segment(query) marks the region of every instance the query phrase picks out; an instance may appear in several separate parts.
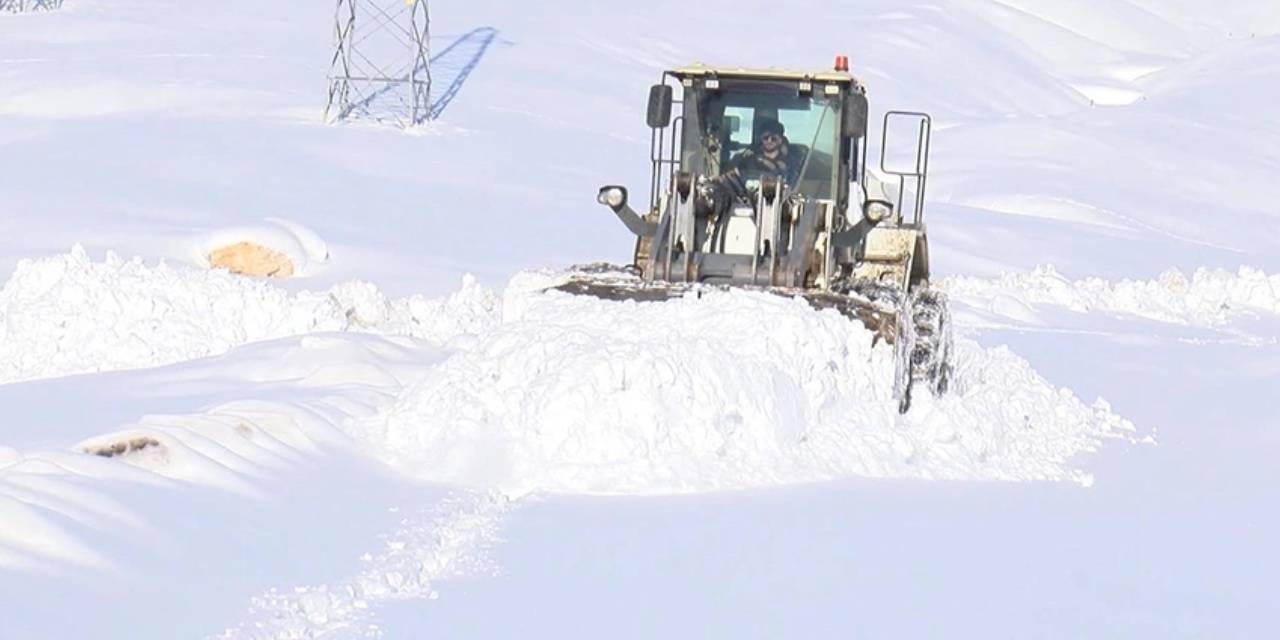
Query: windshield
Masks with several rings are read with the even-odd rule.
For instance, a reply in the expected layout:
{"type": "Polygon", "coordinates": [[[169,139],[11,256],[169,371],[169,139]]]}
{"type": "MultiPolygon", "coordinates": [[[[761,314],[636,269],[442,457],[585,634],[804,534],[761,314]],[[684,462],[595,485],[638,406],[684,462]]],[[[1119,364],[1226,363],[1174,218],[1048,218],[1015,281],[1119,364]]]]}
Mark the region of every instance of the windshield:
{"type": "Polygon", "coordinates": [[[838,116],[835,100],[822,95],[799,95],[793,83],[755,81],[751,82],[726,82],[720,91],[688,92],[685,107],[681,165],[686,171],[715,176],[737,171],[745,180],[755,180],[767,175],[780,176],[795,191],[812,198],[831,199],[834,182],[833,159],[836,153],[838,116]]]}

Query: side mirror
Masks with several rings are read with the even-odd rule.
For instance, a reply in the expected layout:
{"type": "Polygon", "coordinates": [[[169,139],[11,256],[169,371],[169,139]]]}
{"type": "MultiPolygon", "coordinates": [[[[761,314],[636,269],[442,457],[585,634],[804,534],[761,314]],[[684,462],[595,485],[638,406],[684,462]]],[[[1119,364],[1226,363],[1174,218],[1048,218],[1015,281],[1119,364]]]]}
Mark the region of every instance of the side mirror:
{"type": "Polygon", "coordinates": [[[842,124],[843,134],[848,137],[855,138],[861,138],[866,136],[867,132],[868,104],[866,95],[855,91],[846,96],[842,109],[843,120],[842,124]]]}
{"type": "Polygon", "coordinates": [[[647,125],[652,128],[666,128],[670,123],[673,99],[672,86],[665,84],[658,84],[651,87],[648,98],[647,125]]]}

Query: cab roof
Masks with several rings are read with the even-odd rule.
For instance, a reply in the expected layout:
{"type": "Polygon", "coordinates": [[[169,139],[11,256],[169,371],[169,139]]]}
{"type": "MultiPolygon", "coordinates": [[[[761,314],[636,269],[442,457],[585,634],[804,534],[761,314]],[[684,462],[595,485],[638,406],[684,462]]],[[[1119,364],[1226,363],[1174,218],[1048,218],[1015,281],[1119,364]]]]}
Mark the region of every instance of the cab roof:
{"type": "Polygon", "coordinates": [[[736,67],[715,67],[696,62],[695,64],[670,70],[669,73],[679,78],[708,77],[800,81],[806,80],[821,82],[850,83],[857,87],[863,87],[862,83],[849,72],[831,70],[809,71],[777,68],[755,69],[736,67]]]}

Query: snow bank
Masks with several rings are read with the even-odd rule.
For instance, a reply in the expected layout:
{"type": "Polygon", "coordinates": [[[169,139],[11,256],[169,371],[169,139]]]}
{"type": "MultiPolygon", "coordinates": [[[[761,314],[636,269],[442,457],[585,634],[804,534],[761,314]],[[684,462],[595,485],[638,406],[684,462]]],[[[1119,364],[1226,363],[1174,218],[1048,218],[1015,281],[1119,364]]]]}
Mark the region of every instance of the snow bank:
{"type": "Polygon", "coordinates": [[[390,300],[370,284],[353,281],[325,291],[292,293],[263,281],[182,266],[148,265],[138,258],[125,261],[108,252],[104,262],[95,262],[78,246],[64,256],[21,262],[0,293],[0,383],[72,374],[154,366],[219,354],[244,343],[322,331],[358,331],[410,336],[445,343],[460,334],[476,330],[491,319],[496,297],[467,276],[458,292],[447,298],[429,300],[419,297],[390,300]]]}
{"type": "Polygon", "coordinates": [[[1252,313],[1280,314],[1280,274],[1268,275],[1257,269],[1242,267],[1235,273],[1219,269],[1197,269],[1189,279],[1178,269],[1167,270],[1156,279],[1143,281],[1123,280],[1115,284],[1095,277],[1072,281],[1062,275],[1050,264],[1025,273],[1006,273],[993,280],[961,276],[949,277],[941,285],[952,297],[995,310],[1002,300],[1014,299],[1024,303],[1058,305],[1083,313],[1098,311],[1133,315],[1168,323],[1205,327],[1220,327],[1245,314],[1252,313]]]}
{"type": "Polygon", "coordinates": [[[1103,439],[1131,434],[1133,425],[1113,414],[1103,400],[1090,405],[1039,377],[1025,361],[1003,348],[987,350],[968,340],[959,341],[956,391],[940,400],[921,396],[908,416],[898,416],[892,394],[892,350],[884,345],[872,348],[872,334],[832,310],[815,312],[802,301],[740,290],[662,303],[620,303],[539,291],[548,283],[536,273],[518,276],[504,294],[502,321],[403,392],[399,400],[357,437],[402,468],[429,480],[523,491],[667,493],[794,483],[850,476],[973,479],[1090,481],[1067,463],[1075,454],[1095,449],[1103,439]]]}

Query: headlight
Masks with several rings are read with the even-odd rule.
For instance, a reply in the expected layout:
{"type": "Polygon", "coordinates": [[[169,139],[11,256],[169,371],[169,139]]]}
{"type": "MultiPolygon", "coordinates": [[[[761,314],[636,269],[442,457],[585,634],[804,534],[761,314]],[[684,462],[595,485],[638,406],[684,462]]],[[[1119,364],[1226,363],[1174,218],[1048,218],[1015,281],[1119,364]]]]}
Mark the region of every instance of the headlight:
{"type": "Polygon", "coordinates": [[[619,208],[625,204],[627,200],[627,194],[624,188],[617,186],[609,186],[601,189],[597,198],[599,203],[615,209],[619,208]]]}
{"type": "Polygon", "coordinates": [[[867,200],[863,208],[864,217],[873,224],[877,224],[889,218],[893,215],[893,205],[887,201],[879,200],[867,200]]]}

